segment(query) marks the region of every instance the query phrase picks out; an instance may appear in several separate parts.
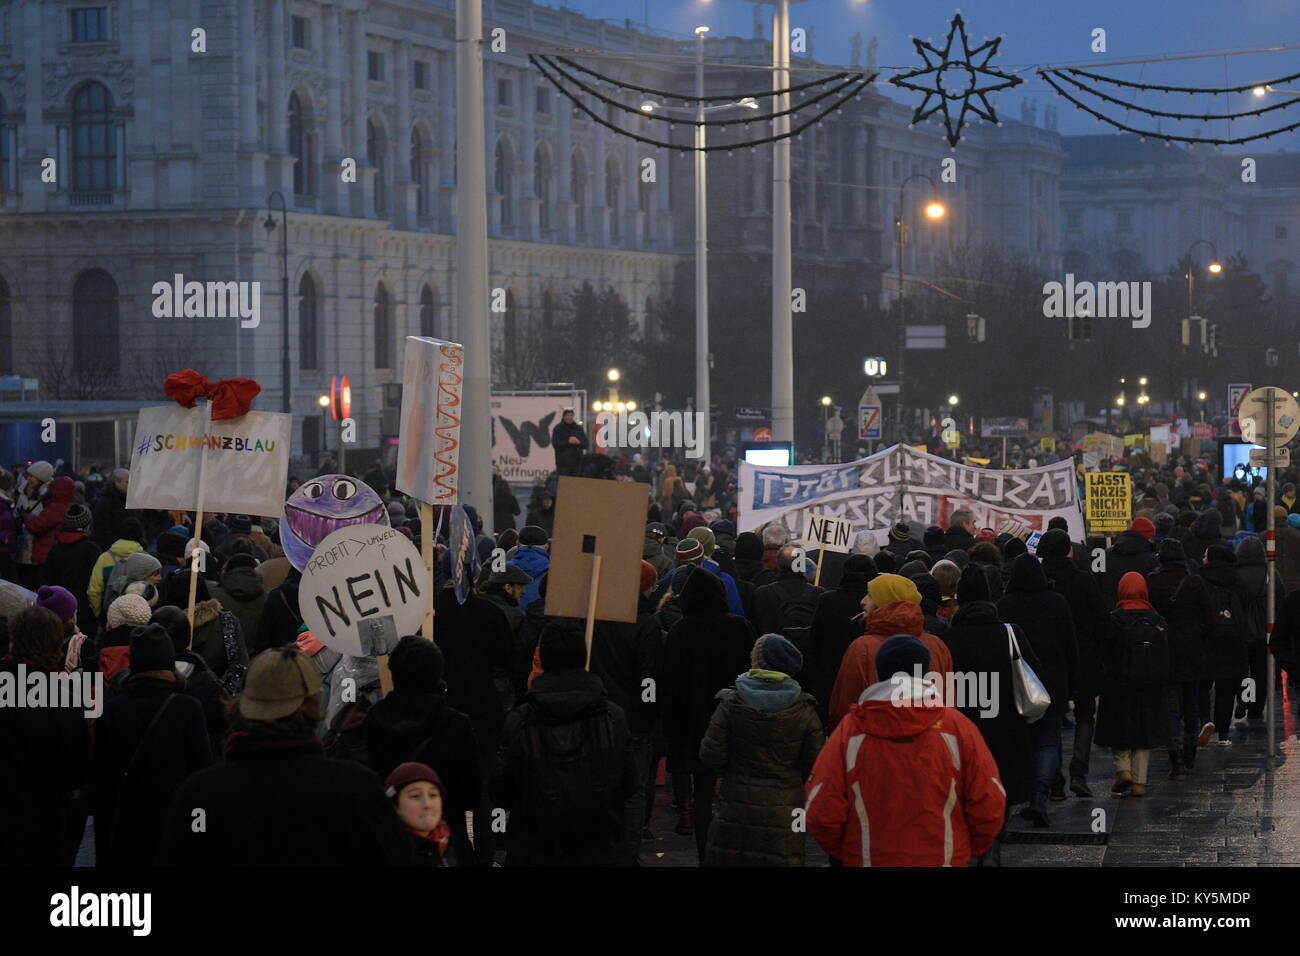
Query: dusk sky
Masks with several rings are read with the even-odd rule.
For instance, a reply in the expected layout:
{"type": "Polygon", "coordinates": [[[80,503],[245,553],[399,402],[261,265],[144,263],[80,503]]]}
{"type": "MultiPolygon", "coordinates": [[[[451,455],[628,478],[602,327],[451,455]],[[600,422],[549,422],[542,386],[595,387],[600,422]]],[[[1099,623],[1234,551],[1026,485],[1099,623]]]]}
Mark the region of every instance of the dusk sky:
{"type": "MultiPolygon", "coordinates": [[[[871,37],[879,37],[878,64],[884,68],[876,86],[889,97],[912,104],[912,96],[885,82],[897,72],[887,67],[913,68],[922,64],[907,36],[911,34],[941,46],[953,13],[960,8],[974,44],[987,36],[1006,35],[992,66],[1020,68],[1036,65],[1075,65],[1127,80],[1202,87],[1236,86],[1300,72],[1300,49],[1223,57],[1222,52],[1300,45],[1300,0],[1180,0],[1179,4],[1112,0],[1090,0],[1086,3],[1049,0],[810,0],[791,7],[791,27],[815,27],[814,53],[820,61],[849,64],[851,35],[862,32],[864,54],[871,37]],[[1215,52],[1213,57],[1104,68],[1105,62],[1215,52]],[[1091,31],[1098,26],[1106,30],[1107,53],[1091,53],[1091,31]]],[[[740,0],[569,0],[561,5],[594,18],[620,22],[626,18],[687,39],[696,25],[709,24],[713,36],[751,36],[755,5],[762,11],[765,35],[770,35],[772,6],[740,0]]],[[[1056,101],[1063,135],[1114,131],[1072,107],[1029,71],[1022,86],[995,96],[994,106],[1008,118],[1019,119],[1021,99],[1032,96],[1041,106],[1056,101]]],[[[1176,112],[1235,112],[1280,102],[1283,93],[1259,99],[1247,93],[1224,97],[1186,97],[1146,91],[1137,101],[1145,106],[1176,112]]],[[[1177,129],[1188,136],[1200,125],[1203,134],[1224,138],[1300,122],[1300,99],[1296,106],[1255,119],[1227,122],[1181,121],[1177,129]]],[[[1300,149],[1299,131],[1241,147],[1267,151],[1300,149]]],[[[1131,127],[1155,129],[1157,120],[1135,113],[1127,114],[1131,127]]],[[[1124,119],[1122,107],[1091,101],[1109,115],[1124,119]]],[[[1175,132],[1175,120],[1162,120],[1162,131],[1175,132]]],[[[1300,79],[1285,88],[1300,91],[1300,79]]],[[[1111,95],[1132,95],[1111,87],[1111,95]]]]}

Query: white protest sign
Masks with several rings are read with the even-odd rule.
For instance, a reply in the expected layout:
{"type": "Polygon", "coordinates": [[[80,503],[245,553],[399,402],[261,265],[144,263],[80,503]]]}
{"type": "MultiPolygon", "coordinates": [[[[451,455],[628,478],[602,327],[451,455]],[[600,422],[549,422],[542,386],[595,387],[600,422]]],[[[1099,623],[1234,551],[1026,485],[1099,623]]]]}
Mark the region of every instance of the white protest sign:
{"type": "Polygon", "coordinates": [[[188,511],[223,512],[275,517],[283,515],[293,417],[288,414],[252,411],[238,418],[211,422],[205,431],[206,411],[203,407],[188,409],[176,405],[144,407],[140,411],[131,458],[127,508],[188,511]],[[199,499],[200,462],[207,455],[206,487],[202,503],[199,499]]]}
{"type": "Polygon", "coordinates": [[[457,504],[458,472],[464,351],[461,345],[431,338],[407,336],[405,349],[399,450],[396,477],[396,489],[430,504],[457,504]]]}
{"type": "Polygon", "coordinates": [[[419,552],[408,538],[393,528],[376,525],[356,525],[335,530],[318,545],[304,570],[299,591],[300,613],[314,636],[325,645],[350,656],[375,657],[390,653],[400,637],[417,633],[431,605],[431,582],[419,552]]]}
{"type": "Polygon", "coordinates": [[[803,542],[807,550],[820,549],[840,553],[848,553],[854,532],[853,522],[824,515],[811,514],[807,514],[807,522],[803,542]]]}

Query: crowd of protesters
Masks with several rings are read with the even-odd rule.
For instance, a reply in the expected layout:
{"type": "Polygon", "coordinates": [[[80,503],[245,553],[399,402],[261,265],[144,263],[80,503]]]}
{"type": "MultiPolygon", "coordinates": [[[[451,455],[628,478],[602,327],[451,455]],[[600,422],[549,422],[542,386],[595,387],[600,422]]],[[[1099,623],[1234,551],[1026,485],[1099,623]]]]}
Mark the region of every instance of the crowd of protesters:
{"type": "MultiPolygon", "coordinates": [[[[492,535],[469,508],[481,570],[463,603],[449,585],[451,555],[439,540],[434,640],[405,635],[387,659],[388,693],[376,659],[343,655],[320,642],[302,621],[299,574],[280,549],[278,521],[233,513],[207,517],[196,536],[191,513],[127,510],[128,472],[66,476],[44,461],[0,476],[0,673],[99,674],[102,710],[0,707],[0,863],[69,865],[85,854],[91,820],[96,866],[183,864],[639,865],[657,799],[670,800],[677,834],[694,837],[700,865],[804,865],[809,834],[836,865],[998,865],[1011,813],[1047,828],[1052,802],[1089,798],[1094,746],[1111,751],[1114,793],[1137,799],[1148,793],[1152,751],[1168,748],[1171,782],[1194,772],[1201,747],[1233,745],[1233,730],[1258,725],[1272,689],[1265,677],[1266,558],[1259,534],[1268,506],[1277,509],[1279,578],[1273,655],[1292,681],[1300,626],[1300,502],[1289,479],[1277,501],[1194,460],[1134,472],[1134,521],[1113,542],[1072,540],[1062,518],[1034,538],[1021,520],[980,528],[971,511],[955,510],[941,527],[900,520],[883,535],[859,532],[850,553],[816,561],[779,522],[738,534],[734,482],[724,462],[678,464],[579,454],[565,471],[650,485],[635,622],[597,621],[589,648],[583,621],[546,612],[556,480],[539,485],[525,511],[498,479],[492,535]],[[1017,661],[1030,665],[1051,700],[1035,721],[1020,715],[1014,690],[1017,661]],[[991,700],[958,699],[948,674],[994,675],[991,700]],[[1063,767],[1062,735],[1073,729],[1073,759],[1063,767]]],[[[377,461],[364,477],[386,500],[389,522],[418,545],[425,530],[415,504],[393,490],[392,475],[377,461]]]]}

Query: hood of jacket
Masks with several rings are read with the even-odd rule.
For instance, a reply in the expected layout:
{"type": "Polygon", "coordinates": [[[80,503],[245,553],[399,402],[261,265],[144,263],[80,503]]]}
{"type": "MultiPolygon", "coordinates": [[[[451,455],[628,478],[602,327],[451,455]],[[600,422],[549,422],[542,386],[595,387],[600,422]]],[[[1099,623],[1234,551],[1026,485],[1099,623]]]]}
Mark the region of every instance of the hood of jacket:
{"type": "Polygon", "coordinates": [[[393,691],[372,707],[366,718],[366,723],[395,736],[408,736],[436,723],[447,706],[444,693],[428,692],[414,694],[410,693],[403,694],[393,691]]]}
{"type": "Polygon", "coordinates": [[[1152,544],[1137,531],[1127,530],[1118,535],[1113,546],[1117,554],[1129,556],[1152,552],[1152,544]]]}
{"type": "Polygon", "coordinates": [[[1064,585],[1069,583],[1077,575],[1081,573],[1070,555],[1047,557],[1041,560],[1041,567],[1046,577],[1052,582],[1064,585]]]}
{"type": "Polygon", "coordinates": [[[876,576],[876,572],[872,572],[857,570],[845,570],[835,590],[860,598],[866,594],[869,581],[876,576]]]}
{"type": "Polygon", "coordinates": [[[865,633],[873,635],[888,637],[898,634],[907,634],[919,637],[924,627],[924,615],[920,605],[907,601],[893,601],[873,610],[869,615],[865,633]]]}
{"type": "MultiPolygon", "coordinates": [[[[1049,582],[1041,564],[1035,557],[1026,553],[1017,556],[1012,563],[1011,570],[1006,589],[1008,591],[1037,591],[1049,589],[1049,582]]],[[[1145,546],[1145,539],[1142,539],[1145,546]]]]}
{"type": "Polygon", "coordinates": [[[909,676],[895,684],[892,678],[869,686],[850,708],[850,719],[856,719],[861,730],[874,737],[893,739],[912,737],[932,727],[941,720],[946,710],[940,700],[941,690],[931,683],[909,676]]]}
{"type": "Polygon", "coordinates": [[[951,620],[952,629],[970,625],[1000,624],[1001,620],[996,605],[990,601],[975,601],[960,605],[951,620]]]}
{"type": "Polygon", "coordinates": [[[255,569],[247,567],[236,567],[224,573],[220,582],[222,590],[233,599],[244,602],[251,601],[265,594],[265,589],[255,569]]]}
{"type": "Polygon", "coordinates": [[[209,599],[209,600],[197,602],[195,606],[193,624],[195,629],[216,619],[223,609],[218,599],[209,599]]]}
{"type": "Polygon", "coordinates": [[[1237,579],[1237,564],[1219,560],[1210,560],[1200,567],[1198,574],[1210,584],[1219,587],[1233,588],[1237,579]]]}
{"type": "Polygon", "coordinates": [[[1216,509],[1210,508],[1205,511],[1194,521],[1192,529],[1195,536],[1213,542],[1218,541],[1222,535],[1222,524],[1220,516],[1216,509]]]}
{"type": "Polygon", "coordinates": [[[117,539],[112,544],[109,549],[112,554],[118,558],[123,559],[135,553],[143,550],[142,544],[125,539],[117,539]]]}
{"type": "Polygon", "coordinates": [[[942,602],[941,590],[935,578],[927,570],[913,576],[912,579],[922,597],[923,610],[927,605],[938,608],[942,602]]]}
{"type": "Polygon", "coordinates": [[[604,685],[599,677],[584,670],[573,669],[543,672],[535,679],[525,697],[539,716],[552,722],[564,722],[574,719],[605,697],[604,685]]]}
{"type": "Polygon", "coordinates": [[[1266,557],[1264,543],[1258,536],[1252,534],[1242,539],[1236,549],[1237,566],[1266,565],[1266,557]]]}
{"type": "Polygon", "coordinates": [[[714,616],[728,613],[727,597],[725,587],[721,579],[712,573],[701,569],[695,569],[689,576],[682,587],[680,602],[683,615],[714,616]]]}
{"type": "MultiPolygon", "coordinates": [[[[757,676],[754,670],[736,677],[735,691],[738,698],[750,706],[764,713],[772,713],[786,709],[798,701],[802,695],[802,687],[794,678],[787,676],[781,680],[773,680],[757,676]]],[[[761,672],[769,675],[774,672],[761,672]]]]}
{"type": "Polygon", "coordinates": [[[516,548],[514,555],[510,560],[518,567],[523,570],[536,580],[541,572],[546,571],[549,567],[549,553],[542,547],[531,545],[521,545],[516,548]]]}
{"type": "Polygon", "coordinates": [[[69,505],[75,501],[75,485],[74,480],[66,476],[55,477],[49,484],[47,496],[43,494],[42,498],[49,503],[69,505]]]}

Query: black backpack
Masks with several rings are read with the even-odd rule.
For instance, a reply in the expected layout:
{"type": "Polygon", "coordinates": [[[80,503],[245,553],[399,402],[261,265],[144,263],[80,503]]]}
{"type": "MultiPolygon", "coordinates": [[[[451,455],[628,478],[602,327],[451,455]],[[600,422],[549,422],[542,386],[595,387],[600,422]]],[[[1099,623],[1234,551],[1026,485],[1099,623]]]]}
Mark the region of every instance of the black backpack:
{"type": "Polygon", "coordinates": [[[1210,597],[1214,612],[1214,619],[1210,634],[1211,648],[1221,645],[1231,645],[1235,648],[1244,648],[1247,629],[1246,616],[1238,593],[1229,587],[1210,586],[1210,597]]]}
{"type": "Polygon", "coordinates": [[[604,700],[575,720],[557,724],[542,720],[530,704],[522,705],[525,712],[519,746],[523,764],[518,775],[522,783],[522,807],[531,816],[550,818],[589,814],[607,809],[621,797],[622,756],[613,712],[604,700]]]}
{"type": "Polygon", "coordinates": [[[792,643],[802,653],[806,653],[809,644],[811,628],[820,591],[804,581],[798,595],[790,596],[786,591],[786,598],[779,607],[777,617],[777,631],[792,643]]]}
{"type": "Polygon", "coordinates": [[[1158,615],[1137,611],[1117,610],[1112,612],[1120,640],[1117,678],[1120,686],[1137,688],[1161,684],[1168,680],[1170,661],[1167,626],[1158,615]]]}

